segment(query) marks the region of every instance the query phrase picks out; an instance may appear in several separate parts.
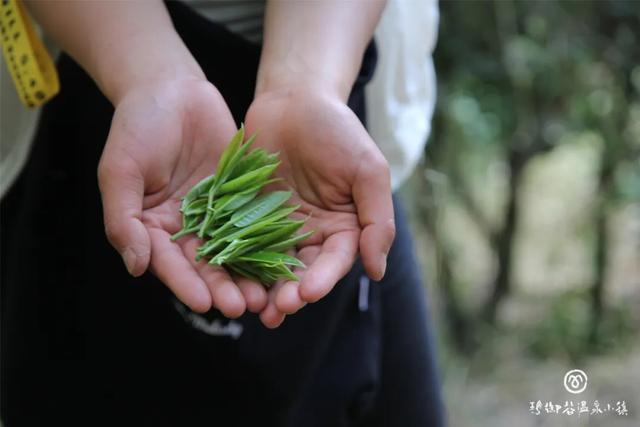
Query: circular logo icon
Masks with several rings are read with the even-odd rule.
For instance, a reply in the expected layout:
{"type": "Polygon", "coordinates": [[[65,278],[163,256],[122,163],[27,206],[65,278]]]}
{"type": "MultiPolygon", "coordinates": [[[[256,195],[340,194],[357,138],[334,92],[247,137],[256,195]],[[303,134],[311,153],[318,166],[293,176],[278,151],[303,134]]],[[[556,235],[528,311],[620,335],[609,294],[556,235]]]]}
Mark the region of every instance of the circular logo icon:
{"type": "Polygon", "coordinates": [[[582,393],[587,387],[588,378],[585,372],[579,369],[575,369],[567,372],[564,377],[564,386],[569,393],[576,394],[582,393]]]}

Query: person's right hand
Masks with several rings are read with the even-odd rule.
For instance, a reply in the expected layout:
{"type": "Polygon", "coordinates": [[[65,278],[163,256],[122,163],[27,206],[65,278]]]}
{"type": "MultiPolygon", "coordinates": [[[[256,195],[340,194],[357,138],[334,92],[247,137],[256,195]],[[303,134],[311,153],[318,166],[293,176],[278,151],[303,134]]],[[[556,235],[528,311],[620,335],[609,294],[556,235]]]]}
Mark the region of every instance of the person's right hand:
{"type": "Polygon", "coordinates": [[[247,309],[258,313],[266,305],[267,297],[263,287],[244,279],[233,280],[223,268],[209,265],[204,261],[195,262],[195,251],[199,244],[197,237],[188,235],[175,242],[170,241],[170,236],[181,228],[180,199],[195,183],[214,172],[217,160],[237,128],[222,97],[215,87],[200,76],[189,76],[149,82],[126,93],[118,100],[108,139],[101,158],[98,173],[103,204],[105,228],[108,239],[121,255],[128,270],[133,276],[139,276],[149,268],[184,303],[194,311],[205,312],[214,306],[228,317],[238,317],[247,309]]]}
{"type": "Polygon", "coordinates": [[[172,243],[168,238],[180,228],[179,199],[200,179],[213,173],[219,156],[235,131],[234,121],[221,95],[206,79],[200,67],[176,31],[164,3],[157,1],[126,1],[122,2],[92,1],[68,1],[64,2],[27,2],[30,11],[62,50],[71,56],[90,76],[116,109],[98,172],[107,237],[123,258],[130,273],[138,277],[149,267],[174,293],[179,299],[195,311],[206,311],[213,305],[230,317],[238,316],[247,308],[258,312],[266,302],[266,293],[262,287],[241,281],[233,282],[225,270],[194,262],[196,239],[189,236],[172,243]]]}

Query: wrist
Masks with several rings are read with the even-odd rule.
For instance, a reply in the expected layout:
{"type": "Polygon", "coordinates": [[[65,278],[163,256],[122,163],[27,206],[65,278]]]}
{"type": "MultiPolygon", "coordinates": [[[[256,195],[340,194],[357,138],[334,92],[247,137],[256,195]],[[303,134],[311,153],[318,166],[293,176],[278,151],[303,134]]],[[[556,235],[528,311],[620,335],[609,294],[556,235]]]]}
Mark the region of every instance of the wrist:
{"type": "Polygon", "coordinates": [[[333,74],[325,69],[320,72],[314,71],[310,67],[298,66],[286,62],[280,65],[260,66],[257,77],[255,95],[257,97],[265,93],[284,93],[288,92],[297,93],[315,93],[338,100],[343,103],[346,103],[352,88],[353,80],[345,75],[345,73],[341,76],[337,73],[333,74]]]}
{"type": "Polygon", "coordinates": [[[112,49],[109,54],[100,55],[95,62],[97,70],[95,74],[97,84],[113,105],[117,105],[126,94],[142,87],[149,86],[165,81],[192,79],[206,79],[205,75],[178,35],[174,32],[159,38],[144,34],[140,37],[129,41],[127,45],[112,49]]]}
{"type": "Polygon", "coordinates": [[[304,84],[298,84],[293,82],[287,85],[280,85],[270,86],[260,91],[256,91],[254,102],[258,101],[261,105],[266,103],[281,109],[285,115],[294,115],[299,112],[300,108],[306,105],[315,107],[322,105],[326,107],[331,106],[339,108],[346,107],[346,99],[334,92],[327,90],[325,86],[304,84]]]}

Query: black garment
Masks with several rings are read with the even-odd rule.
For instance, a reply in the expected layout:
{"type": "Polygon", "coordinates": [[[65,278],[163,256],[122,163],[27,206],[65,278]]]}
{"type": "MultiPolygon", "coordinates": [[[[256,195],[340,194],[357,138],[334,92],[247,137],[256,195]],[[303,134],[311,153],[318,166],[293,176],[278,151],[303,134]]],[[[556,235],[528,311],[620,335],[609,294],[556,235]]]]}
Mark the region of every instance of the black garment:
{"type": "MultiPolygon", "coordinates": [[[[114,110],[90,79],[68,56],[61,56],[58,66],[63,90],[43,111],[33,150],[24,172],[1,204],[2,319],[2,419],[7,427],[30,426],[256,426],[441,426],[442,413],[424,297],[408,231],[401,210],[397,210],[398,234],[389,258],[388,273],[382,283],[370,283],[368,293],[359,262],[326,298],[290,317],[275,331],[266,330],[252,313],[228,322],[216,309],[201,317],[179,304],[156,278],[148,273],[139,279],[131,278],[104,235],[96,171],[114,110]]],[[[252,99],[260,48],[199,17],[181,4],[168,4],[176,28],[212,82],[218,87],[239,123],[252,99]]],[[[375,65],[375,48],[370,45],[349,104],[360,117],[364,116],[363,89],[375,65]]]]}

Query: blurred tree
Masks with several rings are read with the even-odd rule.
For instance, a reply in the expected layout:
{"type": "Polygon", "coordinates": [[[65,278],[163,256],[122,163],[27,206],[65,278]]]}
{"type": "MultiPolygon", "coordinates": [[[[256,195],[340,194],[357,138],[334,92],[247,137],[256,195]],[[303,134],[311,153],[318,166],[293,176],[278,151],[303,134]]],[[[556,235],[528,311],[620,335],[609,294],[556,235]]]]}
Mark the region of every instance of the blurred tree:
{"type": "Polygon", "coordinates": [[[590,294],[592,308],[590,330],[591,343],[596,344],[604,308],[603,297],[609,244],[606,224],[611,206],[640,199],[640,9],[637,1],[534,2],[530,1],[441,1],[441,27],[435,59],[439,84],[439,97],[431,143],[427,146],[424,179],[431,203],[422,205],[423,217],[435,247],[439,283],[452,338],[460,350],[469,351],[477,341],[478,325],[495,323],[500,302],[512,291],[514,244],[518,235],[518,222],[523,208],[520,191],[524,171],[532,159],[561,145],[569,133],[592,131],[603,140],[597,190],[598,202],[593,211],[594,279],[590,294]],[[468,307],[462,302],[452,260],[452,249],[440,227],[443,199],[437,188],[442,188],[462,206],[483,236],[496,261],[496,271],[487,299],[477,307],[468,307]],[[503,167],[508,177],[501,215],[492,215],[477,188],[479,172],[497,164],[503,167]]]}

